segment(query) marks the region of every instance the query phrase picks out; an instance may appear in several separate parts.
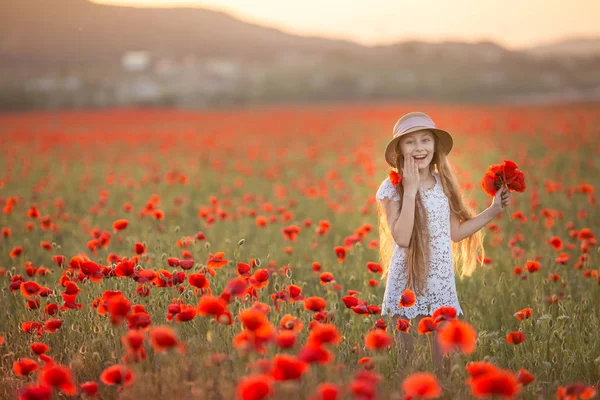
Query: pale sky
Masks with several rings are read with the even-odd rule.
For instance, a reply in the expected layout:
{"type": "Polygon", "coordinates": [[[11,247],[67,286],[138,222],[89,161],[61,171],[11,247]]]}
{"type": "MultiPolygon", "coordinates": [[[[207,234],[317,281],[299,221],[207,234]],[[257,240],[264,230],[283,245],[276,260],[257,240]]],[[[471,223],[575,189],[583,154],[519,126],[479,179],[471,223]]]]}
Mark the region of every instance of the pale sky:
{"type": "Polygon", "coordinates": [[[221,10],[243,20],[280,29],[289,33],[347,39],[367,45],[384,44],[413,39],[428,41],[456,40],[470,42],[482,40],[492,40],[507,48],[515,49],[562,39],[566,37],[581,36],[585,37],[600,36],[600,0],[404,0],[190,0],[92,0],[98,3],[141,6],[173,7],[178,6],[197,6],[221,10]]]}

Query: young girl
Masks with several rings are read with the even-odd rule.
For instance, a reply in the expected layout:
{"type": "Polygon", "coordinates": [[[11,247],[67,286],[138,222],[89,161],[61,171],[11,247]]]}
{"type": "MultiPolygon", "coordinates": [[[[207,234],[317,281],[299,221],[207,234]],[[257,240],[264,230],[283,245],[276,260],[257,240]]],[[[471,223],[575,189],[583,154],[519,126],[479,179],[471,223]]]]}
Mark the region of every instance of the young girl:
{"type": "MultiPolygon", "coordinates": [[[[447,157],[453,146],[453,139],[448,132],[437,128],[429,116],[420,112],[412,112],[401,117],[394,126],[393,139],[386,148],[385,159],[390,166],[396,169],[401,179],[396,185],[388,177],[382,182],[376,194],[379,219],[380,247],[380,262],[384,270],[382,279],[387,278],[381,314],[392,316],[397,324],[399,318],[414,319],[412,325],[414,330],[422,318],[430,315],[441,306],[453,306],[459,315],[464,314],[457,299],[454,271],[454,265],[461,265],[461,276],[470,276],[476,267],[477,250],[480,250],[482,261],[485,255],[483,248],[483,234],[480,230],[502,212],[504,207],[510,205],[510,195],[506,188],[497,192],[491,206],[476,216],[465,203],[447,157]],[[405,289],[411,289],[416,294],[416,303],[410,307],[399,307],[400,297],[405,289]]],[[[441,368],[442,357],[436,344],[435,332],[430,341],[431,354],[437,368],[441,368]]],[[[409,354],[414,350],[412,335],[401,333],[401,337],[409,354]]]]}

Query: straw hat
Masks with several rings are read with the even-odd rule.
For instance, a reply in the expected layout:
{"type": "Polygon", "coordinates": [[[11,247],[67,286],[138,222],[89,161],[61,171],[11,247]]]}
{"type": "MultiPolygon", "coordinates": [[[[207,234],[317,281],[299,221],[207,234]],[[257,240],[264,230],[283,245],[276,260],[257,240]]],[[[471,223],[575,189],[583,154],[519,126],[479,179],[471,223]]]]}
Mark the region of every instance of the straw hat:
{"type": "Polygon", "coordinates": [[[426,129],[433,131],[437,137],[438,143],[438,149],[442,151],[446,154],[450,152],[453,146],[453,138],[447,131],[437,128],[432,119],[426,114],[422,112],[411,112],[401,117],[396,123],[393,130],[393,138],[388,144],[385,151],[385,159],[390,166],[396,168],[395,162],[397,158],[396,147],[401,137],[410,133],[426,129]]]}

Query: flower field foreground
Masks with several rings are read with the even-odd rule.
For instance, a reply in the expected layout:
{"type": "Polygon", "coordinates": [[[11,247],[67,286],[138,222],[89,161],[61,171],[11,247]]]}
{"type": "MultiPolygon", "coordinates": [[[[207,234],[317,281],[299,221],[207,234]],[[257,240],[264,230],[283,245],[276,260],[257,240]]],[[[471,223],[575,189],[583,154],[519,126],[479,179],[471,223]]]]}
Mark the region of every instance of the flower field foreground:
{"type": "MultiPolygon", "coordinates": [[[[600,225],[596,190],[600,173],[600,105],[533,107],[482,107],[388,104],[256,109],[212,112],[149,110],[9,114],[0,116],[0,397],[29,399],[68,398],[304,399],[545,398],[597,398],[600,379],[600,292],[598,232],[600,225]],[[375,192],[388,173],[382,153],[398,116],[420,108],[453,133],[455,145],[450,158],[468,202],[479,213],[492,202],[479,185],[490,164],[507,158],[527,172],[527,191],[514,194],[510,208],[485,227],[485,254],[480,257],[483,264],[471,277],[456,280],[463,313],[457,320],[455,310],[447,306],[419,323],[379,316],[384,287],[378,257],[375,192]],[[395,339],[402,335],[413,335],[415,348],[411,359],[404,359],[395,339]],[[436,371],[429,349],[435,333],[435,344],[445,353],[446,370],[436,371]]],[[[406,308],[415,303],[409,291],[401,298],[406,308]]]]}

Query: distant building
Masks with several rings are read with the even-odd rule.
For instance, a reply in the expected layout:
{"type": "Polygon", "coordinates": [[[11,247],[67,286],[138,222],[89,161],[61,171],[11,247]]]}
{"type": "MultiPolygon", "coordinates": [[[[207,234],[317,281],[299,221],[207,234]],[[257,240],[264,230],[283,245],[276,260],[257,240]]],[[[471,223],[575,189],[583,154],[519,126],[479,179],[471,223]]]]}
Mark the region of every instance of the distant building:
{"type": "Polygon", "coordinates": [[[129,51],[124,53],[122,57],[122,64],[125,70],[131,72],[136,72],[145,71],[149,67],[151,58],[149,52],[145,51],[129,51]]]}

